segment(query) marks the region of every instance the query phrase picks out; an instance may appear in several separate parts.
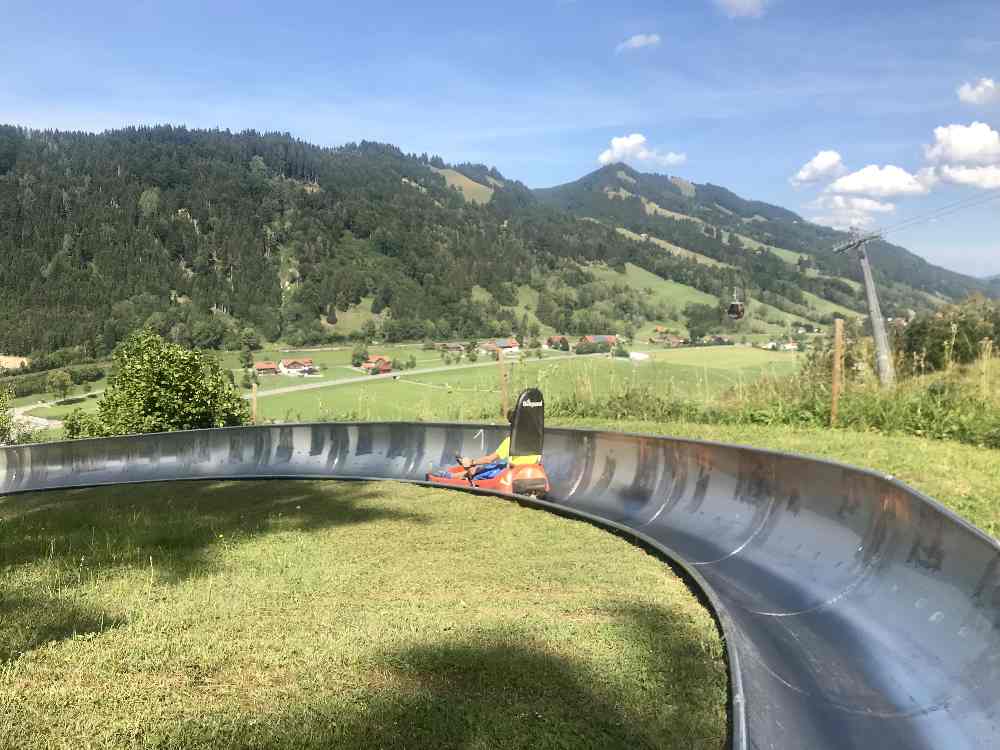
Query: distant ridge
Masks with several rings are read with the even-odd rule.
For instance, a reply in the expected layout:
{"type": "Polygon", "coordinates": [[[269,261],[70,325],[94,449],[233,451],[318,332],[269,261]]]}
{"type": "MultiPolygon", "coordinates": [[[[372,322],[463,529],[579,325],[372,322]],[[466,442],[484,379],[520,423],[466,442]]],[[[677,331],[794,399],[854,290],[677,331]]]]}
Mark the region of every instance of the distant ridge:
{"type": "MultiPolygon", "coordinates": [[[[0,125],[0,353],[26,356],[75,346],[87,356],[104,356],[132,330],[146,325],[177,342],[202,348],[238,348],[252,336],[299,346],[360,337],[388,340],[654,331],[657,326],[683,331],[689,303],[725,305],[737,287],[752,302],[745,332],[782,336],[804,321],[827,325],[834,315],[864,314],[857,263],[829,251],[846,236],[778,206],[742,198],[724,187],[638,171],[623,164],[608,165],[564,186],[534,191],[486,164],[447,164],[440,156],[407,154],[393,145],[362,141],[335,148],[318,147],[284,133],[191,129],[181,126],[131,127],[98,134],[36,130],[0,125]]],[[[895,245],[875,243],[871,249],[887,316],[975,293],[999,293],[998,284],[940,269],[895,245]]]]}

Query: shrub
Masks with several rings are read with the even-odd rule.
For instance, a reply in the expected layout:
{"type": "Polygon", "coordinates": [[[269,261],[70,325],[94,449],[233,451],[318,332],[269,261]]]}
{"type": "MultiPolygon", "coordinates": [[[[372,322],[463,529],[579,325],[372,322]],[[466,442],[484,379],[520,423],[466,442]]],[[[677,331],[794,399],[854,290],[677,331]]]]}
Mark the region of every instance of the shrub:
{"type": "Polygon", "coordinates": [[[359,342],[352,351],[351,358],[351,363],[353,367],[359,367],[368,359],[369,353],[367,347],[363,342],[359,342]]]}
{"type": "Polygon", "coordinates": [[[73,383],[71,375],[66,370],[60,369],[49,372],[46,379],[46,383],[47,389],[55,394],[60,398],[65,398],[72,389],[73,383]]]}
{"type": "Polygon", "coordinates": [[[14,397],[12,389],[7,385],[0,384],[0,445],[6,444],[12,441],[14,434],[13,408],[12,404],[14,397]]]}
{"type": "Polygon", "coordinates": [[[223,370],[217,360],[206,354],[169,343],[148,328],[130,335],[116,350],[114,356],[117,373],[99,402],[97,415],[86,415],[78,411],[67,419],[66,430],[69,437],[131,434],[241,425],[249,421],[249,405],[228,381],[232,371],[223,370]]]}
{"type": "Polygon", "coordinates": [[[609,353],[611,350],[611,345],[607,342],[601,341],[603,342],[582,342],[577,345],[575,350],[577,354],[609,353]]]}

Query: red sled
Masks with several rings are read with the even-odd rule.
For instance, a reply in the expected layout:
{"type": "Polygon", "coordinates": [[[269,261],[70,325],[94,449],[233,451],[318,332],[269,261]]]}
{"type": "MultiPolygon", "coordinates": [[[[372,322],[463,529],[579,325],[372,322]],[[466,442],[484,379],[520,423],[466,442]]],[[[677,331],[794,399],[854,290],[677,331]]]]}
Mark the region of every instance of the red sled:
{"type": "MultiPolygon", "coordinates": [[[[472,476],[468,470],[459,464],[425,475],[428,482],[452,486],[491,490],[507,494],[524,495],[542,498],[550,491],[549,479],[541,462],[509,464],[493,477],[485,478],[472,476]]],[[[544,402],[542,393],[535,387],[521,393],[510,415],[511,422],[509,452],[510,456],[542,456],[544,431],[544,402]]]]}
{"type": "Polygon", "coordinates": [[[448,476],[432,473],[427,475],[427,481],[443,485],[490,490],[508,494],[526,495],[542,499],[550,489],[547,475],[541,464],[510,465],[494,477],[483,479],[470,477],[468,471],[460,465],[450,466],[444,469],[448,476]]]}

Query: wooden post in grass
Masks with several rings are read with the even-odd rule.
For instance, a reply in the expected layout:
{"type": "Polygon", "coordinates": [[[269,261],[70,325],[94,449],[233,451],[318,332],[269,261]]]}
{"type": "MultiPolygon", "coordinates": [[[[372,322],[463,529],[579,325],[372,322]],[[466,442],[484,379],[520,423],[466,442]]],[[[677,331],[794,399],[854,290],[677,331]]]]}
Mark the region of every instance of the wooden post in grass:
{"type": "Polygon", "coordinates": [[[251,410],[252,424],[256,425],[258,416],[258,397],[257,399],[258,385],[255,383],[251,383],[251,410]]]}
{"type": "Polygon", "coordinates": [[[509,377],[505,362],[504,351],[501,347],[498,351],[498,362],[500,373],[501,407],[501,417],[505,419],[509,406],[509,377]]]}
{"type": "Polygon", "coordinates": [[[831,427],[836,427],[839,401],[842,389],[844,352],[844,320],[837,317],[834,321],[834,340],[832,394],[831,413],[831,427]]]}

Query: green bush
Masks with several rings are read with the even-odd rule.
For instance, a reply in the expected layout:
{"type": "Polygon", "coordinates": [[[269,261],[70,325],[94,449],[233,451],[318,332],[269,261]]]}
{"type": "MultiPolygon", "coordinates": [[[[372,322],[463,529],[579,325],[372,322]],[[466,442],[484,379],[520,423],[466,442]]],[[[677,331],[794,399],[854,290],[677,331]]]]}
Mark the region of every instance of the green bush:
{"type": "Polygon", "coordinates": [[[9,385],[0,384],[0,445],[6,444],[12,441],[14,434],[13,409],[12,404],[14,397],[13,392],[9,385]]]}
{"type": "Polygon", "coordinates": [[[78,410],[67,418],[65,425],[67,437],[86,437],[143,433],[241,425],[249,421],[250,407],[230,382],[231,371],[223,370],[216,359],[206,354],[169,343],[148,328],[130,335],[114,352],[116,374],[99,403],[97,415],[87,415],[78,410]]]}
{"type": "Polygon", "coordinates": [[[582,342],[578,343],[575,350],[576,354],[584,355],[585,354],[606,353],[610,353],[611,349],[611,345],[607,342],[604,341],[600,342],[582,342]]]}
{"type": "Polygon", "coordinates": [[[364,343],[360,342],[352,349],[351,360],[352,367],[359,367],[368,359],[369,355],[367,347],[364,343]]]}

